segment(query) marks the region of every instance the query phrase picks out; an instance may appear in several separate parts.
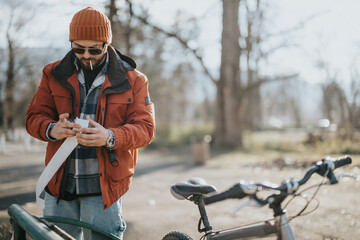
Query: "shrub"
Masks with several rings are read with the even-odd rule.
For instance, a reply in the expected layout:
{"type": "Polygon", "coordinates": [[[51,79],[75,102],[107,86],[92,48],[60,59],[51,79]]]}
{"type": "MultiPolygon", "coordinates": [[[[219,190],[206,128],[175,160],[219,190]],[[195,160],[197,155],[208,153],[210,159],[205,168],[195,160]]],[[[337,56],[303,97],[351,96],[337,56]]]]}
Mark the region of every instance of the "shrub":
{"type": "Polygon", "coordinates": [[[158,124],[157,127],[156,137],[154,141],[147,148],[162,148],[175,147],[187,145],[194,141],[202,140],[206,135],[213,135],[213,126],[209,124],[207,125],[188,125],[166,124],[158,124]]]}

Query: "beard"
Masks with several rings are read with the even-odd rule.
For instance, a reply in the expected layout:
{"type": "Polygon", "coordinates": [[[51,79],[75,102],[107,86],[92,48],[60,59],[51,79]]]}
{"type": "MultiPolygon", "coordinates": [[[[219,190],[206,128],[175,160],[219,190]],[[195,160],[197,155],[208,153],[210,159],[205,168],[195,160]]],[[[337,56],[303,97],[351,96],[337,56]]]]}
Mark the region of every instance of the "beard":
{"type": "Polygon", "coordinates": [[[82,67],[87,70],[92,70],[100,66],[103,62],[105,60],[106,54],[104,54],[98,59],[94,58],[90,58],[92,57],[86,59],[82,57],[82,58],[79,59],[82,67]],[[92,67],[91,69],[90,61],[91,61],[92,67]]]}

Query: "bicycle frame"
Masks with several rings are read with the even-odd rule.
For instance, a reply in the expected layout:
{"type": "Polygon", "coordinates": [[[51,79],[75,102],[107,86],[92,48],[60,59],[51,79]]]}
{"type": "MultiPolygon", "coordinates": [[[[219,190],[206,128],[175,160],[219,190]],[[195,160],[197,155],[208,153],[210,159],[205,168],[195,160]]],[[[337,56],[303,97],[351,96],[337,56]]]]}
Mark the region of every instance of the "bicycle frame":
{"type": "Polygon", "coordinates": [[[236,229],[226,230],[220,231],[213,234],[210,234],[207,239],[210,240],[225,240],[242,239],[246,238],[255,237],[270,236],[278,233],[278,229],[277,226],[268,222],[264,222],[264,223],[257,224],[252,226],[235,228],[236,229]]]}
{"type": "Polygon", "coordinates": [[[201,217],[201,220],[204,225],[204,229],[200,229],[200,224],[199,227],[199,231],[206,232],[206,240],[232,240],[249,238],[254,237],[260,238],[270,236],[277,236],[277,239],[286,240],[296,240],[292,230],[290,225],[286,213],[282,209],[274,208],[275,214],[277,210],[280,210],[281,214],[275,217],[275,220],[271,222],[265,221],[265,222],[242,227],[239,227],[227,230],[212,231],[212,228],[208,219],[203,198],[201,197],[197,202],[197,203],[201,217]]]}

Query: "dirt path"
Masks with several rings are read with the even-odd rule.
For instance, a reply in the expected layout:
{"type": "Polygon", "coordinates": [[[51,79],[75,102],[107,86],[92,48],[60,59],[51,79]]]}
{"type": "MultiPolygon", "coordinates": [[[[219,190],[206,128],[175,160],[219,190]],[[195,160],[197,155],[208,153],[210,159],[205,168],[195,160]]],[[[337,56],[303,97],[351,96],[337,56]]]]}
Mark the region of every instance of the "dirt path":
{"type": "MultiPolygon", "coordinates": [[[[202,235],[197,232],[197,226],[199,217],[196,206],[190,202],[177,200],[171,196],[169,189],[173,183],[186,180],[192,177],[201,177],[221,191],[235,183],[240,179],[259,181],[266,180],[279,182],[284,178],[291,177],[300,178],[304,172],[304,170],[250,167],[238,168],[224,167],[220,168],[214,167],[210,164],[202,166],[197,166],[191,163],[181,164],[170,158],[164,159],[164,155],[156,153],[141,152],[137,170],[133,180],[131,190],[124,196],[123,201],[124,206],[123,211],[128,227],[125,233],[125,239],[130,240],[161,239],[169,230],[178,230],[186,232],[195,239],[199,239],[202,235]]],[[[326,186],[321,189],[317,197],[320,201],[320,207],[312,214],[294,219],[292,223],[297,239],[358,239],[360,234],[360,184],[353,181],[347,181],[335,186],[326,186]]],[[[18,203],[31,213],[40,216],[41,212],[34,203],[34,191],[37,179],[42,170],[43,151],[21,152],[16,152],[0,155],[0,231],[8,227],[7,206],[12,203],[18,203]]],[[[270,218],[272,214],[269,209],[247,207],[238,212],[238,217],[232,217],[231,213],[242,201],[229,200],[208,207],[208,213],[214,229],[229,228],[237,225],[270,218]]],[[[288,210],[290,215],[294,214],[303,204],[302,200],[292,203],[288,210]]]]}

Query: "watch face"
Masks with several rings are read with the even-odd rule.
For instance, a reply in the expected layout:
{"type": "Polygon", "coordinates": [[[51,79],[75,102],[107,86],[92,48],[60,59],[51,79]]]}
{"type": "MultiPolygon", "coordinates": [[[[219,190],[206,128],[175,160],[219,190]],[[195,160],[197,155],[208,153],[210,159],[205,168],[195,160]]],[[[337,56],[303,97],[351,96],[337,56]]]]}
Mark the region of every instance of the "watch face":
{"type": "Polygon", "coordinates": [[[108,139],[107,146],[111,148],[112,147],[115,145],[115,141],[114,137],[112,137],[108,139]]]}
{"type": "Polygon", "coordinates": [[[111,130],[107,130],[109,131],[109,137],[107,141],[106,147],[111,148],[115,146],[115,138],[114,134],[111,130]]]}

